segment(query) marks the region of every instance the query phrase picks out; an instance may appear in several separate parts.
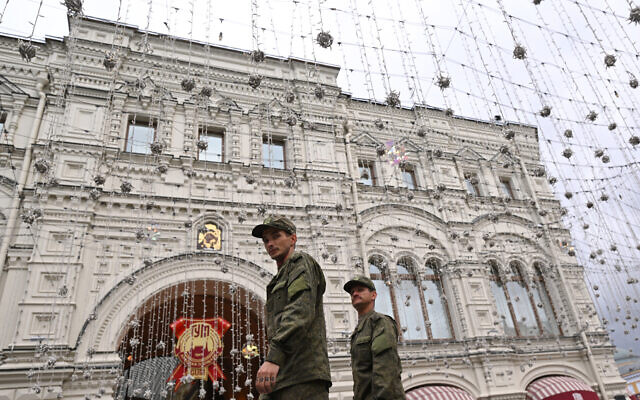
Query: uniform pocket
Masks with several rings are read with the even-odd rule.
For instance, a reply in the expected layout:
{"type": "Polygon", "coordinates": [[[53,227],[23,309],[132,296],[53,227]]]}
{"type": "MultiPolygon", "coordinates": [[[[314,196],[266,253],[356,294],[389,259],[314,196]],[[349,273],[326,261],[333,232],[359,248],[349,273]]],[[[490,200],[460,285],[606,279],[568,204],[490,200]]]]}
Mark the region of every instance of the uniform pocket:
{"type": "Polygon", "coordinates": [[[272,288],[270,296],[270,300],[267,305],[267,310],[274,315],[276,315],[282,311],[285,307],[287,298],[286,281],[283,281],[278,283],[272,288]]]}

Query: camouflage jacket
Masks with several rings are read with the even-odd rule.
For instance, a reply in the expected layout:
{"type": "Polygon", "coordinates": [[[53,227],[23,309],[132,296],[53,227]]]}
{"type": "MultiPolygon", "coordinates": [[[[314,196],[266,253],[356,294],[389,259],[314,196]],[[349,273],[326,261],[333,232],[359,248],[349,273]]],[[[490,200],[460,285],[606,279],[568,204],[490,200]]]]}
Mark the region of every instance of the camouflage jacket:
{"type": "Polygon", "coordinates": [[[351,359],[354,384],[354,400],[392,400],[405,399],[404,391],[401,381],[401,374],[402,370],[397,348],[398,334],[396,322],[389,316],[372,311],[361,317],[359,322],[351,337],[351,359]]]}
{"type": "Polygon", "coordinates": [[[284,263],[267,287],[266,317],[267,321],[267,336],[269,343],[269,349],[266,359],[280,366],[274,391],[296,384],[316,380],[323,380],[330,386],[331,382],[327,349],[325,321],[323,307],[323,296],[326,286],[323,273],[317,262],[309,254],[295,251],[284,263]]]}

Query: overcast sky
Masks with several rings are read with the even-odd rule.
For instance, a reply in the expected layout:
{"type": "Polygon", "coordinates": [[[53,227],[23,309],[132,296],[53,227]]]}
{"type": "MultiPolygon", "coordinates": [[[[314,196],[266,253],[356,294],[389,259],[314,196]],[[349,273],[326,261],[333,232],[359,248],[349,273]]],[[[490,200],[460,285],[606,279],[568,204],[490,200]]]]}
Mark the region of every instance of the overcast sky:
{"type": "MultiPolygon", "coordinates": [[[[640,239],[640,175],[638,150],[629,146],[628,137],[639,134],[640,118],[634,109],[640,89],[633,90],[628,83],[634,75],[640,79],[637,60],[640,26],[628,23],[629,7],[626,0],[580,0],[576,2],[545,0],[538,6],[523,0],[447,0],[342,0],[328,1],[254,0],[227,1],[203,0],[85,0],[86,15],[129,23],[152,31],[249,50],[258,47],[272,55],[300,57],[342,66],[339,85],[355,97],[383,100],[390,89],[399,91],[405,107],[415,102],[452,108],[456,114],[490,121],[495,115],[540,127],[540,147],[549,175],[560,178],[553,190],[569,212],[565,222],[571,229],[580,262],[586,267],[588,286],[599,285],[602,296],[596,299],[600,313],[615,324],[614,343],[640,353],[639,330],[621,327],[625,314],[640,315],[638,286],[626,284],[629,277],[640,278],[640,239]],[[323,49],[312,42],[320,30],[329,31],[335,40],[331,49],[323,49]],[[440,74],[451,78],[451,87],[443,92],[434,84],[440,74]],[[517,43],[527,50],[527,61],[513,59],[512,51],[517,43]],[[603,65],[606,54],[616,55],[616,65],[608,69],[603,65]],[[602,148],[611,160],[607,165],[593,155],[602,148]],[[551,118],[543,118],[538,114],[544,105],[552,108],[551,118]],[[590,110],[599,114],[594,122],[585,119],[590,110]],[[560,154],[570,148],[574,154],[569,161],[560,154]],[[594,260],[588,256],[597,249],[604,250],[594,260]],[[565,138],[564,130],[573,129],[574,138],[565,138]],[[618,125],[613,132],[607,128],[612,121],[618,125]],[[586,207],[587,200],[595,203],[593,210],[586,207]],[[604,192],[611,200],[598,200],[604,192]],[[574,194],[570,200],[563,195],[567,191],[574,194]],[[613,243],[618,251],[610,250],[613,243]]],[[[57,0],[44,0],[36,21],[40,0],[0,0],[0,32],[29,37],[35,22],[34,40],[46,36],[67,36],[66,8],[57,0]]]]}

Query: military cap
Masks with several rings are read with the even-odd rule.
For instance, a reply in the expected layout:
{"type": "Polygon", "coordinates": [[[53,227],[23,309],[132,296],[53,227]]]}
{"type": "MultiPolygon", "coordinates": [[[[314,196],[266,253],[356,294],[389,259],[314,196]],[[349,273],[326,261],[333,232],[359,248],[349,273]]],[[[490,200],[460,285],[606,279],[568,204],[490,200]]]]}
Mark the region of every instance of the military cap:
{"type": "Polygon", "coordinates": [[[253,228],[252,232],[252,236],[259,238],[262,238],[264,231],[268,228],[273,228],[277,229],[282,230],[290,234],[296,234],[296,228],[290,219],[280,215],[269,215],[264,219],[263,223],[258,225],[253,228]]]}
{"type": "Polygon", "coordinates": [[[357,285],[361,285],[373,291],[377,290],[376,289],[374,284],[371,279],[362,275],[358,275],[360,276],[356,276],[347,282],[345,284],[343,287],[346,292],[350,294],[353,286],[357,285]]]}

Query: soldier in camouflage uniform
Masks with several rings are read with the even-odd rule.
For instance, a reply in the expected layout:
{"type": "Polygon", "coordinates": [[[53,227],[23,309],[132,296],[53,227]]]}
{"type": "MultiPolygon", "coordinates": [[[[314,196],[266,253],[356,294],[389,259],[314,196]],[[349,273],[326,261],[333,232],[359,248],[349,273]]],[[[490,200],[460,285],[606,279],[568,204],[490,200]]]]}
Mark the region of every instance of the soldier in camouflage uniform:
{"type": "Polygon", "coordinates": [[[325,291],[326,285],[323,273],[317,262],[308,254],[294,249],[297,238],[295,225],[286,217],[273,215],[266,218],[263,223],[253,228],[252,235],[262,239],[269,256],[277,262],[278,272],[267,286],[266,321],[269,349],[265,360],[257,374],[256,387],[261,394],[261,400],[299,399],[312,400],[328,400],[328,389],[331,385],[322,297],[325,291]]]}
{"type": "Polygon", "coordinates": [[[354,384],[354,400],[393,400],[406,399],[401,381],[401,375],[402,369],[397,349],[398,333],[397,326],[392,317],[374,311],[377,294],[374,283],[368,278],[364,276],[358,276],[344,284],[344,290],[350,294],[353,307],[358,311],[358,324],[351,337],[351,359],[354,384]]]}

